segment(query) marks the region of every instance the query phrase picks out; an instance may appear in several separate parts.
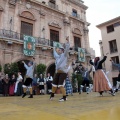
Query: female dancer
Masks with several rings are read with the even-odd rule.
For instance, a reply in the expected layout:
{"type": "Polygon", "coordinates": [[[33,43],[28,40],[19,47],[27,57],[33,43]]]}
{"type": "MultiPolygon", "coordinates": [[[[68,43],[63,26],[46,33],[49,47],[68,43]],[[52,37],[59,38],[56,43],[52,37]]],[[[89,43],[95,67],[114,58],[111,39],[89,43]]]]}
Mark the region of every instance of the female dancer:
{"type": "Polygon", "coordinates": [[[99,57],[94,58],[96,59],[94,61],[95,71],[96,69],[93,80],[93,86],[94,84],[93,89],[94,92],[99,92],[101,97],[102,95],[103,97],[103,92],[106,91],[110,91],[111,93],[111,95],[115,96],[115,95],[112,89],[112,86],[108,78],[104,72],[102,68],[102,63],[105,62],[105,61],[107,57],[108,56],[104,56],[102,60],[101,61],[99,57]]]}

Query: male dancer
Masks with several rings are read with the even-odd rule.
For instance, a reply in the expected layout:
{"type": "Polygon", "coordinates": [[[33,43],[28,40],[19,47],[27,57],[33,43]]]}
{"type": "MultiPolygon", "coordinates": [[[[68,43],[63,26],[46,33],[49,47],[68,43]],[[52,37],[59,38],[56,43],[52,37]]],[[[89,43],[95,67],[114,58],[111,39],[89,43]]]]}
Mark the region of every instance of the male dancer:
{"type": "Polygon", "coordinates": [[[117,80],[116,88],[115,92],[119,92],[118,91],[120,84],[120,64],[117,64],[112,61],[114,60],[110,60],[112,63],[112,65],[118,68],[119,72],[117,80]]]}
{"type": "Polygon", "coordinates": [[[31,60],[28,64],[27,66],[23,60],[22,63],[24,63],[24,67],[25,67],[27,71],[26,74],[26,79],[22,87],[23,87],[23,92],[24,92],[22,96],[23,99],[26,95],[27,88],[29,88],[30,92],[30,96],[27,98],[33,98],[32,90],[32,86],[33,74],[35,65],[35,61],[34,63],[35,59],[34,57],[32,62],[31,60]]]}
{"type": "Polygon", "coordinates": [[[66,79],[68,71],[68,67],[67,64],[68,56],[67,58],[70,46],[69,41],[69,37],[66,38],[67,43],[63,45],[65,46],[60,48],[59,48],[57,52],[56,51],[54,47],[54,58],[57,60],[55,61],[56,67],[56,73],[53,80],[52,87],[52,92],[50,98],[50,100],[52,100],[54,96],[55,92],[57,88],[58,87],[59,87],[61,92],[62,92],[63,96],[61,99],[59,99],[60,102],[65,101],[66,101],[66,92],[64,87],[64,83],[63,85],[65,79],[66,79]]]}
{"type": "Polygon", "coordinates": [[[89,89],[90,85],[90,73],[92,70],[92,66],[89,71],[87,68],[82,68],[84,69],[79,71],[81,71],[83,80],[81,85],[80,86],[80,93],[78,94],[81,94],[83,90],[83,88],[86,84],[86,91],[88,95],[90,91],[90,87],[89,89]]]}

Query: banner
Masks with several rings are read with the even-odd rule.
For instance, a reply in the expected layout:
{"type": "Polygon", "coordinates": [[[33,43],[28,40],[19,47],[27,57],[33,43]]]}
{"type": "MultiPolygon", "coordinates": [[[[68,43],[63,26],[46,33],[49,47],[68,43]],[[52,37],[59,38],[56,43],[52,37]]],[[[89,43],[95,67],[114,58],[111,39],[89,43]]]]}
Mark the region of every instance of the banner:
{"type": "Polygon", "coordinates": [[[58,42],[53,42],[53,47],[58,48],[62,47],[62,44],[58,42]]]}
{"type": "Polygon", "coordinates": [[[23,49],[24,55],[29,56],[34,56],[35,52],[35,38],[31,36],[24,35],[24,51],[23,49]]]}
{"type": "Polygon", "coordinates": [[[85,62],[85,49],[81,48],[78,48],[78,61],[83,62],[85,62]]]}

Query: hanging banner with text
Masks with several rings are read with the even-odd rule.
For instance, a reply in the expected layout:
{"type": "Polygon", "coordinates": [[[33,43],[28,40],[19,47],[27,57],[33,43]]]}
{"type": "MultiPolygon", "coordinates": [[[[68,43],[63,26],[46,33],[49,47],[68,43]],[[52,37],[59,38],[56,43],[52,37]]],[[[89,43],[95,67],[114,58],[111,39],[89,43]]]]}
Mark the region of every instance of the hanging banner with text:
{"type": "Polygon", "coordinates": [[[78,48],[78,61],[83,62],[85,62],[85,49],[81,48],[78,48]]]}
{"type": "Polygon", "coordinates": [[[34,56],[35,52],[35,38],[31,36],[24,35],[24,51],[23,49],[24,55],[29,56],[34,56]]]}

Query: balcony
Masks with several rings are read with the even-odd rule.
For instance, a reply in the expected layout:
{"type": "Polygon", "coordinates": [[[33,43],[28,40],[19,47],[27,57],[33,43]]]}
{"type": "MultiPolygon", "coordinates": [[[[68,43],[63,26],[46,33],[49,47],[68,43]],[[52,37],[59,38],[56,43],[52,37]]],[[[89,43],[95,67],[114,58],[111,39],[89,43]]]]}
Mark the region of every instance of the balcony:
{"type": "Polygon", "coordinates": [[[54,4],[50,2],[48,2],[48,6],[51,8],[58,10],[58,5],[54,4]]]}
{"type": "Polygon", "coordinates": [[[80,19],[80,15],[78,14],[74,14],[73,12],[71,13],[72,17],[79,19],[80,19]]]}
{"type": "MultiPolygon", "coordinates": [[[[25,35],[9,30],[1,29],[0,32],[0,38],[6,38],[10,40],[16,40],[17,41],[18,40],[22,42],[23,42],[24,38],[23,36],[25,35]]],[[[38,37],[34,37],[36,41],[36,44],[42,45],[49,46],[53,47],[53,41],[51,41],[47,39],[38,37]]]]}
{"type": "MultiPolygon", "coordinates": [[[[23,38],[24,35],[10,30],[0,29],[0,38],[3,39],[9,40],[9,42],[13,42],[13,40],[17,42],[18,41],[23,42],[24,40],[24,36],[23,38]]],[[[43,38],[38,37],[34,37],[36,41],[36,45],[42,45],[43,47],[46,46],[51,48],[52,46],[53,48],[53,43],[54,41],[43,38]]],[[[76,46],[70,48],[70,53],[73,54],[78,54],[78,47],[74,47],[76,46]]],[[[87,53],[89,52],[84,48],[85,49],[85,53],[86,55],[91,53],[87,53]]],[[[61,44],[63,44],[62,42],[61,44]]]]}

